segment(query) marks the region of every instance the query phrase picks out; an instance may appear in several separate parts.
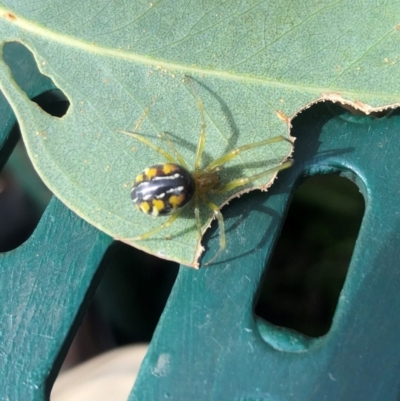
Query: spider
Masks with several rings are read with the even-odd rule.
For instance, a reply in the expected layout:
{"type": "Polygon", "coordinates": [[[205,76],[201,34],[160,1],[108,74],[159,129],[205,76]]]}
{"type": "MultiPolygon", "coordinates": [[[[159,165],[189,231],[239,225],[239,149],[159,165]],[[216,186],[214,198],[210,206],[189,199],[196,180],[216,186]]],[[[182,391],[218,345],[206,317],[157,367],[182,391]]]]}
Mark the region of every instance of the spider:
{"type": "Polygon", "coordinates": [[[144,240],[173,224],[187,205],[193,204],[196,225],[201,238],[202,231],[199,206],[199,202],[203,202],[211,210],[219,225],[219,250],[205,265],[212,263],[226,247],[226,239],[223,216],[219,207],[209,199],[208,194],[219,194],[227,192],[284,169],[288,168],[293,164],[293,160],[288,160],[279,166],[269,169],[249,177],[238,178],[226,183],[221,182],[218,173],[225,164],[243,152],[255,148],[282,141],[292,142],[284,136],[278,136],[261,141],[241,146],[227,152],[204,167],[201,166],[206,137],[206,123],[203,103],[199,96],[191,79],[185,75],[185,80],[191,88],[199,110],[201,119],[201,127],[194,160],[194,166],[192,170],[165,132],[158,135],[169,146],[171,153],[156,145],[143,136],[136,133],[151,108],[152,104],[144,111],[132,132],[124,131],[118,131],[135,139],[151,148],[165,158],[167,162],[150,166],[140,173],[136,178],[131,191],[131,198],[137,209],[146,214],[154,216],[170,216],[167,220],[155,228],[133,239],[136,240],[144,240]]]}

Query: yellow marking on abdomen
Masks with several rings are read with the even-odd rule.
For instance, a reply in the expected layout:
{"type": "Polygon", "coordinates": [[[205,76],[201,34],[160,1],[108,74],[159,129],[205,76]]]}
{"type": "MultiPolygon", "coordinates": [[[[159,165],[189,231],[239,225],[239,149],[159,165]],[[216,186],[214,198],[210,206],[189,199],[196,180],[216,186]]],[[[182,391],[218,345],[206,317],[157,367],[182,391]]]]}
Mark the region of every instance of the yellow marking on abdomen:
{"type": "Polygon", "coordinates": [[[156,176],[157,176],[157,169],[155,168],[146,168],[144,171],[144,173],[147,179],[150,180],[156,176]]]}
{"type": "Polygon", "coordinates": [[[185,196],[186,195],[182,194],[178,196],[176,195],[172,195],[169,197],[169,201],[173,208],[175,209],[179,208],[184,201],[185,200],[185,196]]]}
{"type": "Polygon", "coordinates": [[[177,171],[177,166],[173,165],[174,164],[170,164],[166,163],[168,164],[164,164],[162,170],[163,168],[163,171],[165,175],[169,175],[171,173],[175,171],[177,171]]]}
{"type": "Polygon", "coordinates": [[[150,209],[150,204],[147,202],[141,202],[139,207],[141,211],[147,214],[149,213],[150,209]]]}
{"type": "Polygon", "coordinates": [[[135,182],[138,183],[139,183],[143,182],[144,178],[143,174],[139,174],[136,178],[135,182]]]}
{"type": "MultiPolygon", "coordinates": [[[[159,212],[161,212],[165,207],[165,202],[159,199],[153,199],[152,201],[153,207],[153,211],[154,209],[157,210],[159,212]]],[[[155,214],[158,215],[158,214],[159,213],[155,214]]]]}

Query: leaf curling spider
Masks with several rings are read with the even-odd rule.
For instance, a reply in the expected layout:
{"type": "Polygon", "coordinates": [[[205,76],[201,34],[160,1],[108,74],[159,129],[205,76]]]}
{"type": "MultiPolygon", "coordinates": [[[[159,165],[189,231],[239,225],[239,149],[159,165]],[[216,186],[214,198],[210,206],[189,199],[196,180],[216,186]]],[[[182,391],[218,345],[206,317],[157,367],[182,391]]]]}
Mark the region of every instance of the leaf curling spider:
{"type": "Polygon", "coordinates": [[[218,205],[213,202],[208,198],[208,194],[219,194],[231,191],[234,189],[292,166],[293,160],[289,159],[280,165],[249,177],[238,178],[226,183],[221,182],[218,173],[224,165],[242,152],[270,144],[285,141],[294,144],[289,139],[283,136],[277,136],[250,144],[240,146],[229,151],[202,168],[201,164],[206,140],[206,123],[203,103],[198,94],[191,79],[186,75],[184,79],[191,88],[199,110],[201,119],[201,127],[195,155],[194,167],[192,171],[183,157],[165,132],[159,134],[169,147],[172,154],[153,143],[148,139],[137,132],[153,104],[146,108],[132,132],[124,131],[120,132],[137,140],[154,150],[166,159],[167,163],[153,165],[147,168],[137,176],[131,191],[131,198],[138,210],[146,214],[154,216],[170,216],[166,221],[153,229],[133,239],[139,241],[147,239],[162,230],[170,226],[179,216],[184,208],[190,203],[194,203],[194,214],[198,231],[201,239],[202,233],[202,227],[200,217],[199,201],[203,202],[213,213],[218,222],[219,228],[219,250],[205,265],[211,264],[226,247],[226,236],[223,216],[218,205]]]}

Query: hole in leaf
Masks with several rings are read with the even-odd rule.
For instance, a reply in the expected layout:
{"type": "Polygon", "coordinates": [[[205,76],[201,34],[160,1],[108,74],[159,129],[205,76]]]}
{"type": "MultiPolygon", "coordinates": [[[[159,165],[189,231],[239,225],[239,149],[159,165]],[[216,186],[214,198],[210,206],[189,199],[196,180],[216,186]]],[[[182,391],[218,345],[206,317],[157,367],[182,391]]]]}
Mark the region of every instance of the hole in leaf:
{"type": "MultiPolygon", "coordinates": [[[[54,83],[48,76],[42,74],[39,69],[35,59],[31,51],[21,43],[15,42],[9,42],[4,45],[3,52],[3,57],[4,61],[9,67],[12,73],[14,80],[33,102],[37,103],[44,111],[53,116],[61,117],[67,112],[69,105],[69,101],[65,95],[54,83]]],[[[46,61],[42,61],[42,68],[46,65],[46,61]]]]}
{"type": "Polygon", "coordinates": [[[52,89],[42,94],[37,96],[33,99],[44,111],[53,116],[57,117],[61,117],[66,114],[69,107],[69,102],[62,92],[58,89],[52,89]]]}
{"type": "Polygon", "coordinates": [[[295,191],[281,235],[276,246],[263,283],[255,310],[256,315],[277,326],[292,329],[312,337],[320,337],[328,332],[335,312],[340,292],[343,286],[364,212],[365,206],[364,199],[356,185],[348,179],[336,175],[330,174],[310,177],[295,191]]]}

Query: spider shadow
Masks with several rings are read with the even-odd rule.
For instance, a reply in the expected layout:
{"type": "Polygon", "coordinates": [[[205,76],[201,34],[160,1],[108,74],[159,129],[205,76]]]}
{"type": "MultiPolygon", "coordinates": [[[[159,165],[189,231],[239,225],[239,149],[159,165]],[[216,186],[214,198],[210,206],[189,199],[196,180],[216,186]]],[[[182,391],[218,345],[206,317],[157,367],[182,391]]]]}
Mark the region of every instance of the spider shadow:
{"type": "MultiPolygon", "coordinates": [[[[213,98],[216,99],[220,106],[222,112],[226,118],[231,134],[229,141],[224,152],[226,153],[237,146],[239,135],[239,130],[234,120],[234,117],[225,101],[215,92],[203,83],[192,77],[188,76],[190,80],[194,82],[210,93],[213,98]]],[[[197,150],[197,141],[194,143],[188,139],[168,131],[163,131],[169,138],[173,139],[173,143],[179,145],[177,146],[187,150],[194,155],[197,150]]],[[[202,154],[201,166],[203,167],[208,165],[215,159],[208,153],[206,149],[209,144],[207,141],[207,125],[206,130],[205,147],[202,154]]],[[[155,135],[146,135],[146,138],[150,138],[159,139],[159,137],[155,135]]],[[[166,143],[164,149],[172,150],[166,143]]],[[[196,90],[196,94],[200,99],[202,101],[200,94],[196,90]]],[[[203,104],[205,115],[207,112],[203,104]]],[[[186,162],[190,168],[190,163],[186,160],[186,162]]],[[[198,133],[200,135],[200,125],[198,133]]]]}
{"type": "MultiPolygon", "coordinates": [[[[245,193],[239,198],[232,199],[231,204],[222,209],[226,225],[225,232],[228,240],[230,233],[236,233],[240,228],[244,221],[248,219],[252,213],[260,213],[264,215],[262,219],[269,221],[266,230],[256,244],[252,244],[251,248],[246,251],[224,259],[212,264],[226,263],[235,260],[238,256],[243,257],[252,253],[256,250],[262,248],[266,245],[279,222],[283,220],[284,215],[278,212],[272,207],[267,205],[269,197],[285,194],[292,191],[294,187],[285,186],[278,189],[272,189],[268,193],[260,190],[254,190],[249,193],[245,193]]],[[[218,221],[213,221],[209,230],[204,234],[202,243],[205,247],[205,252],[209,251],[208,243],[212,237],[215,241],[218,237],[218,221]]],[[[343,148],[318,153],[328,157],[352,152],[353,148],[343,148]]],[[[263,165],[261,161],[256,163],[250,163],[245,167],[259,167],[263,165]]],[[[305,178],[298,176],[295,187],[299,186],[305,178]]],[[[239,175],[240,168],[226,168],[239,175]]],[[[282,179],[286,171],[279,172],[279,178],[282,179]]]]}
{"type": "MultiPolygon", "coordinates": [[[[243,195],[242,199],[235,199],[233,204],[223,210],[226,223],[227,242],[232,235],[232,231],[238,231],[244,220],[250,218],[252,212],[264,214],[268,217],[267,229],[261,234],[256,244],[252,244],[245,249],[236,246],[235,254],[226,258],[227,253],[221,253],[226,257],[221,260],[213,263],[213,265],[234,260],[239,257],[248,255],[256,249],[263,248],[278,225],[283,223],[284,214],[278,212],[268,203],[268,199],[272,196],[284,193],[291,193],[299,179],[309,167],[318,160],[333,158],[342,154],[351,152],[355,149],[350,147],[344,148],[325,149],[319,150],[322,142],[320,137],[324,125],[335,116],[322,103],[318,103],[299,115],[293,122],[292,135],[298,138],[295,143],[295,150],[293,155],[295,166],[279,175],[278,185],[274,185],[268,193],[262,192],[255,192],[243,195]],[[290,178],[281,179],[286,176],[290,178]]],[[[233,166],[223,167],[222,172],[231,177],[242,177],[245,169],[265,167],[266,163],[262,161],[256,161],[233,166]]],[[[215,221],[210,229],[206,231],[202,241],[208,251],[216,247],[208,247],[209,238],[213,237],[219,224],[215,221]]],[[[196,151],[196,145],[173,134],[167,133],[178,143],[192,152],[196,151]]],[[[192,205],[183,210],[179,218],[192,220],[194,225],[194,211],[192,205]]],[[[177,238],[186,233],[193,230],[193,224],[174,234],[173,238],[177,238]]],[[[281,160],[268,160],[270,168],[281,160]]],[[[202,206],[201,212],[203,213],[206,207],[202,206]]]]}
{"type": "MultiPolygon", "coordinates": [[[[228,143],[223,154],[224,154],[237,147],[239,136],[239,130],[235,121],[233,115],[225,101],[214,91],[202,82],[190,76],[189,75],[190,80],[194,82],[205,90],[210,93],[211,97],[215,99],[219,104],[223,115],[224,115],[229,127],[229,131],[231,134],[229,138],[228,143]]],[[[163,131],[170,139],[171,137],[173,143],[184,149],[188,150],[191,154],[195,155],[197,148],[197,141],[194,143],[188,139],[168,131],[163,131]]],[[[207,125],[206,127],[206,132],[205,147],[202,156],[201,165],[203,168],[211,163],[215,159],[206,150],[209,145],[207,141],[207,125]]],[[[147,138],[160,139],[157,135],[144,135],[139,133],[147,138]]],[[[170,154],[172,150],[164,140],[165,146],[161,146],[164,150],[168,149],[170,154]]],[[[196,90],[196,94],[202,102],[200,94],[196,90]]],[[[190,168],[190,163],[186,160],[186,162],[190,168]]],[[[207,112],[205,107],[204,107],[205,114],[207,112]]],[[[199,135],[200,133],[200,126],[199,128],[199,135]]]]}
{"type": "MultiPolygon", "coordinates": [[[[240,253],[236,252],[231,256],[227,256],[226,252],[223,258],[212,263],[210,266],[221,265],[237,260],[238,257],[245,257],[264,247],[268,242],[276,227],[282,219],[282,215],[273,208],[268,206],[264,205],[266,193],[260,191],[257,193],[251,193],[252,203],[257,206],[250,207],[246,207],[248,204],[244,198],[236,201],[242,202],[243,208],[238,204],[235,205],[234,210],[230,209],[228,212],[224,212],[224,219],[228,226],[225,231],[228,241],[232,234],[236,235],[243,223],[250,218],[250,214],[259,213],[270,217],[270,221],[265,231],[257,243],[250,246],[246,246],[243,252],[243,245],[240,246],[240,253]],[[234,218],[233,224],[229,223],[234,218]]],[[[205,250],[201,258],[201,264],[211,258],[205,256],[211,252],[211,257],[213,257],[212,251],[217,252],[214,248],[209,246],[210,240],[213,239],[216,241],[218,237],[218,222],[214,220],[209,230],[204,234],[202,242],[205,250]]],[[[235,252],[239,247],[235,246],[235,252]]],[[[228,242],[227,248],[231,245],[228,242]]]]}
{"type": "Polygon", "coordinates": [[[216,99],[220,106],[222,112],[225,116],[229,126],[232,134],[230,137],[229,142],[225,150],[225,153],[237,146],[238,141],[239,137],[239,130],[235,122],[233,115],[225,101],[214,91],[202,82],[190,76],[189,78],[208,92],[209,92],[214,99],[216,99]]]}
{"type": "MultiPolygon", "coordinates": [[[[339,172],[339,169],[334,167],[335,163],[346,155],[354,152],[354,147],[343,147],[329,148],[334,142],[323,134],[325,125],[331,120],[337,117],[337,109],[333,114],[326,103],[318,103],[298,115],[293,122],[292,135],[297,138],[294,152],[292,156],[295,162],[290,169],[280,172],[277,182],[267,192],[255,191],[244,195],[239,199],[233,200],[231,204],[223,209],[224,218],[226,223],[227,248],[212,265],[217,265],[235,261],[239,258],[248,256],[256,250],[270,246],[271,236],[279,232],[283,225],[286,212],[289,206],[292,194],[296,187],[300,185],[306,175],[313,174],[319,167],[319,172],[339,172]],[[237,239],[232,241],[232,236],[252,237],[252,241],[237,246],[237,239]],[[241,225],[248,219],[253,222],[253,226],[245,224],[245,235],[240,229],[241,225]],[[254,234],[254,225],[261,226],[265,221],[265,229],[258,229],[258,234],[254,234]],[[284,208],[275,206],[280,202],[284,204],[284,208]],[[252,213],[258,213],[259,217],[251,216],[252,213]],[[318,166],[316,170],[312,170],[314,166],[318,166]]],[[[211,227],[205,234],[203,240],[206,250],[203,256],[211,252],[211,257],[216,248],[216,233],[218,226],[214,221],[211,227]]],[[[263,162],[258,162],[226,168],[232,176],[238,177],[243,176],[243,168],[262,167],[263,162]]]]}
{"type": "MultiPolygon", "coordinates": [[[[194,82],[199,86],[200,86],[211,94],[212,98],[216,99],[220,106],[220,108],[225,117],[228,124],[231,135],[229,139],[229,143],[227,145],[224,153],[225,153],[237,146],[239,135],[239,130],[234,120],[233,115],[230,110],[228,106],[220,96],[203,83],[192,77],[188,76],[189,79],[194,82]]],[[[174,138],[174,141],[184,148],[195,154],[197,147],[197,142],[194,144],[186,139],[169,132],[166,132],[168,136],[174,138]]],[[[206,166],[213,161],[213,157],[206,151],[208,145],[207,140],[207,125],[206,127],[206,131],[205,148],[202,155],[202,167],[206,166]]],[[[201,97],[196,89],[196,94],[202,102],[203,102],[201,97]]],[[[207,114],[207,108],[205,108],[203,104],[205,114],[207,114]]],[[[199,135],[200,133],[200,127],[199,129],[199,135]]]]}

